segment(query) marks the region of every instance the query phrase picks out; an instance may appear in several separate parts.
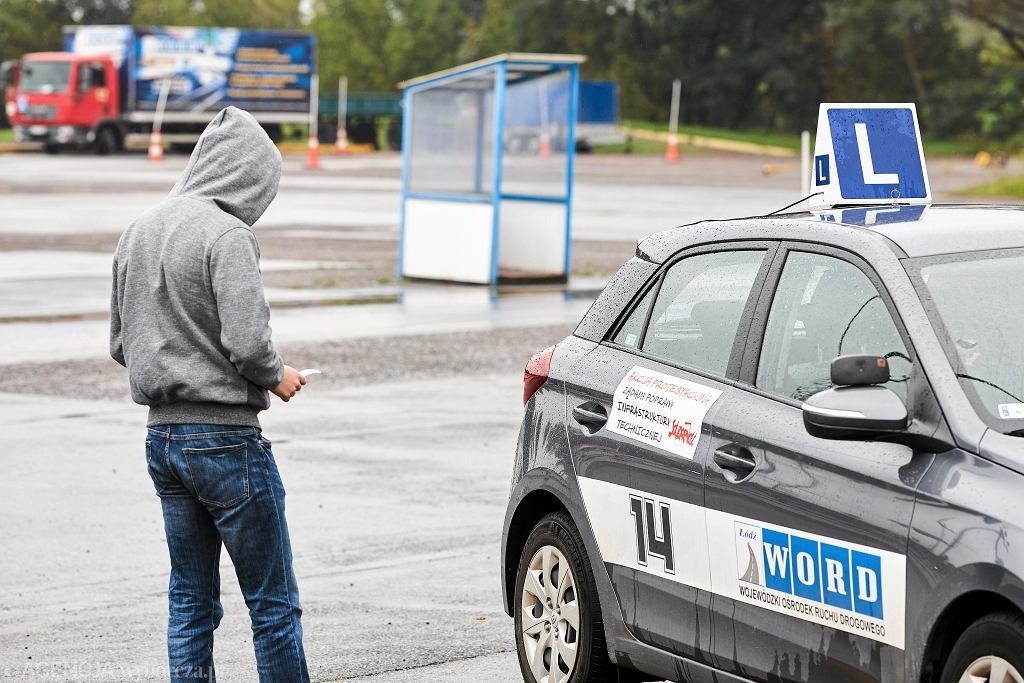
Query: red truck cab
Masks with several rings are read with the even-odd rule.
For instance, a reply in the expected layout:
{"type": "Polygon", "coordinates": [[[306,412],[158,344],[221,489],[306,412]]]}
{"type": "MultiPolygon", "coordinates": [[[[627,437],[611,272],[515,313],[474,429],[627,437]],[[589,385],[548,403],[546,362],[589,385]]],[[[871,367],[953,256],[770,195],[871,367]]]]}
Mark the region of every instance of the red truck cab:
{"type": "Polygon", "coordinates": [[[25,54],[9,81],[15,85],[7,88],[6,114],[14,127],[16,141],[41,141],[49,152],[62,146],[93,147],[102,154],[116,151],[121,145],[118,121],[121,105],[118,72],[109,56],[52,52],[25,54]]]}

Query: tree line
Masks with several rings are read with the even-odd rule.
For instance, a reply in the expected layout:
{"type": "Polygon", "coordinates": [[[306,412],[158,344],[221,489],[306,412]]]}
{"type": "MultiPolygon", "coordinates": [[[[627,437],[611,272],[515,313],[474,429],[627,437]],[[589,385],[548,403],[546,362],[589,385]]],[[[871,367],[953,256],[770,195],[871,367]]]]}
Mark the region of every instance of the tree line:
{"type": "Polygon", "coordinates": [[[351,91],[393,91],[400,80],[506,51],[569,52],[587,55],[583,77],[615,80],[619,85],[623,118],[656,121],[667,119],[672,80],[679,77],[684,85],[681,118],[685,123],[777,131],[795,131],[814,127],[819,101],[915,101],[925,130],[933,137],[979,137],[1024,147],[1024,0],[678,0],[312,0],[17,0],[0,0],[0,59],[14,58],[25,52],[61,48],[61,26],[68,24],[108,24],[226,26],[306,30],[317,34],[321,82],[326,92],[345,74],[351,91]]]}

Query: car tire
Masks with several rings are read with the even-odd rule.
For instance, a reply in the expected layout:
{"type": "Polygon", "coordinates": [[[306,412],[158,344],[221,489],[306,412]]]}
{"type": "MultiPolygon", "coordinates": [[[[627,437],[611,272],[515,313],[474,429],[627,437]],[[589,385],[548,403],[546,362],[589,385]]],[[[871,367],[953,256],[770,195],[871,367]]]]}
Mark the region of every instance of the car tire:
{"type": "Polygon", "coordinates": [[[1018,615],[1010,613],[997,613],[982,618],[970,625],[960,636],[946,660],[941,677],[941,683],[958,683],[963,680],[984,681],[991,683],[1024,683],[1024,620],[1018,615]]]}
{"type": "Polygon", "coordinates": [[[525,683],[546,683],[564,679],[573,683],[616,681],[616,671],[608,657],[600,605],[595,582],[588,557],[576,526],[565,512],[555,512],[543,517],[531,530],[521,553],[514,596],[514,609],[517,653],[525,683]],[[567,672],[562,653],[574,651],[573,661],[567,672]],[[542,673],[551,670],[553,660],[560,675],[551,678],[542,673]],[[540,602],[537,592],[555,597],[551,603],[540,602]]]}

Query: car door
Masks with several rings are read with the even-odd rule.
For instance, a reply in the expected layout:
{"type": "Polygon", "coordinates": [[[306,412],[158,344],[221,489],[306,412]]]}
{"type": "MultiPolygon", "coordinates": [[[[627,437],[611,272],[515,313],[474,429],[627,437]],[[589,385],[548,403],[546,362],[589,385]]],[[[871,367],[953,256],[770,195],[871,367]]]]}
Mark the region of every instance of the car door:
{"type": "Polygon", "coordinates": [[[568,437],[587,513],[629,629],[639,640],[699,661],[709,661],[708,570],[703,513],[707,439],[719,398],[730,388],[724,379],[740,365],[736,331],[742,328],[766,276],[773,244],[757,242],[696,249],[667,264],[638,296],[605,341],[576,364],[566,389],[568,437]]]}
{"type": "Polygon", "coordinates": [[[905,643],[906,548],[917,483],[932,456],[901,445],[880,442],[824,440],[810,436],[804,428],[800,405],[809,395],[830,387],[829,363],[835,356],[854,353],[888,356],[893,374],[889,386],[905,400],[920,393],[923,380],[914,370],[912,349],[884,289],[866,263],[846,252],[791,243],[780,250],[752,323],[738,387],[727,395],[716,413],[706,477],[707,532],[711,554],[714,663],[719,667],[758,681],[902,681],[905,643]]]}

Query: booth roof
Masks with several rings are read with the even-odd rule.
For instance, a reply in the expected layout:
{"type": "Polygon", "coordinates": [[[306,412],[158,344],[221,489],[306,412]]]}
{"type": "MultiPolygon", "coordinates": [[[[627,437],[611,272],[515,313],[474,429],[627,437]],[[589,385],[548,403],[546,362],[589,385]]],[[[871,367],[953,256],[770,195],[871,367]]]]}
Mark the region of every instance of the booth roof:
{"type": "Polygon", "coordinates": [[[398,86],[402,89],[423,85],[441,79],[504,62],[509,64],[509,72],[535,73],[551,70],[563,65],[583,63],[586,59],[584,55],[568,54],[521,53],[504,53],[490,57],[400,82],[398,86]]]}

